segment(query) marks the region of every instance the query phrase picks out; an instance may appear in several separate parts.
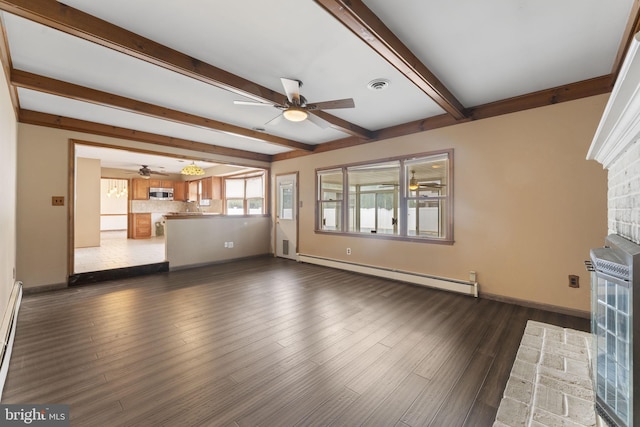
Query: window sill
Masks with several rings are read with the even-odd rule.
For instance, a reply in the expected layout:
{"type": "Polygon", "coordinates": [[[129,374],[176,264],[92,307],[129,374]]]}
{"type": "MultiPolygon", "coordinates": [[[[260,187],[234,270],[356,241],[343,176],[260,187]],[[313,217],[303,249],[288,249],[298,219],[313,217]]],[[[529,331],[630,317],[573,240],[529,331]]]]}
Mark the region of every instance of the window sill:
{"type": "Polygon", "coordinates": [[[362,238],[398,241],[420,243],[446,245],[453,245],[455,241],[448,239],[437,239],[421,237],[391,235],[387,234],[367,233],[350,233],[338,231],[333,231],[315,230],[315,234],[362,238]]]}

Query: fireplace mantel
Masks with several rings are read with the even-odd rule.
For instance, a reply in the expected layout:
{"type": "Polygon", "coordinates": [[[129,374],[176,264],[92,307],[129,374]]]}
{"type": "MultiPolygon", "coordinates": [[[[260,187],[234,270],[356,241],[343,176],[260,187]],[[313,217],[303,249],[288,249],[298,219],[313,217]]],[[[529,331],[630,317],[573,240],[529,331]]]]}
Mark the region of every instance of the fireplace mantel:
{"type": "Polygon", "coordinates": [[[640,136],[640,32],[633,38],[620,72],[587,155],[587,160],[596,160],[608,169],[640,136]]]}

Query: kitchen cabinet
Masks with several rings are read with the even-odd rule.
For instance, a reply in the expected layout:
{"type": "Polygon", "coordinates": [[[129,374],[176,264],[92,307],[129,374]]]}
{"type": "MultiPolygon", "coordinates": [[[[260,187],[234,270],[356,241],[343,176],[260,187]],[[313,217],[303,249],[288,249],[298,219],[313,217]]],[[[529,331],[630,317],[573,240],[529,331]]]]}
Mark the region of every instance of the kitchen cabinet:
{"type": "Polygon", "coordinates": [[[193,181],[188,181],[187,184],[187,200],[194,202],[198,202],[199,200],[198,196],[199,194],[199,186],[200,180],[195,180],[193,181]]]}
{"type": "Polygon", "coordinates": [[[149,181],[149,187],[154,188],[169,188],[174,189],[174,181],[167,180],[151,179],[149,181]]]}
{"type": "Polygon", "coordinates": [[[135,239],[150,238],[152,236],[151,219],[151,213],[132,213],[131,216],[131,224],[133,229],[131,235],[132,238],[135,239]]]}
{"type": "Polygon", "coordinates": [[[142,179],[132,179],[132,200],[149,200],[149,186],[150,180],[142,179]]]}
{"type": "Polygon", "coordinates": [[[202,185],[201,190],[201,199],[209,200],[221,198],[221,181],[222,181],[220,177],[208,177],[201,180],[202,185]]]}
{"type": "Polygon", "coordinates": [[[184,181],[175,181],[173,186],[174,190],[174,194],[173,196],[175,201],[186,201],[188,192],[187,191],[187,185],[188,183],[184,181]]]}

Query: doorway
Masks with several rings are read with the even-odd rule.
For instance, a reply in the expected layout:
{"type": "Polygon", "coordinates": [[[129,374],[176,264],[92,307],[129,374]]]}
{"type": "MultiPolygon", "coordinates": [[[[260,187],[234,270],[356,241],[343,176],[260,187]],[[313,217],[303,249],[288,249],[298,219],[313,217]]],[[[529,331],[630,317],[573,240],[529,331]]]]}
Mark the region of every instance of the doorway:
{"type": "MultiPolygon", "coordinates": [[[[100,182],[99,233],[99,240],[98,244],[83,246],[78,246],[78,234],[83,232],[80,226],[83,218],[76,214],[76,243],[74,254],[74,274],[83,273],[130,267],[161,262],[165,261],[164,239],[160,236],[154,236],[149,239],[139,240],[128,239],[129,187],[129,180],[124,178],[102,177],[100,182]]],[[[82,197],[76,197],[76,207],[82,202],[82,197]]]]}
{"type": "Polygon", "coordinates": [[[276,176],[276,206],[275,237],[275,252],[277,257],[287,258],[297,260],[298,248],[298,213],[298,190],[297,185],[298,173],[296,172],[276,176]]]}

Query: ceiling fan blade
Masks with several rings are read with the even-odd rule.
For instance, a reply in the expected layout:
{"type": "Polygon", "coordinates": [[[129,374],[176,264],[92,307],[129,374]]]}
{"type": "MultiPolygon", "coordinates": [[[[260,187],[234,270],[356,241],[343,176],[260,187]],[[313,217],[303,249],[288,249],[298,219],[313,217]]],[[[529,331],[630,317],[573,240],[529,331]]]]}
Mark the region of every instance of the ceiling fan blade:
{"type": "Polygon", "coordinates": [[[308,120],[319,127],[323,129],[329,128],[331,126],[328,122],[321,118],[313,114],[309,114],[307,118],[308,120]]]}
{"type": "Polygon", "coordinates": [[[170,175],[165,173],[154,171],[153,170],[149,172],[152,174],[165,176],[169,176],[170,175]]]}
{"type": "Polygon", "coordinates": [[[307,108],[311,110],[315,109],[322,110],[331,109],[350,108],[354,108],[355,106],[353,99],[349,98],[348,99],[344,99],[328,101],[310,104],[307,105],[307,108]]]}
{"type": "Polygon", "coordinates": [[[295,105],[300,105],[300,81],[285,78],[281,78],[281,81],[288,99],[291,104],[295,105]]]}
{"type": "Polygon", "coordinates": [[[234,100],[234,104],[239,105],[259,106],[265,106],[270,107],[274,106],[274,104],[258,102],[254,101],[248,101],[234,100]]]}

